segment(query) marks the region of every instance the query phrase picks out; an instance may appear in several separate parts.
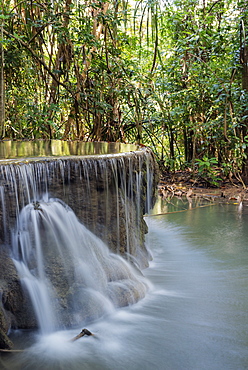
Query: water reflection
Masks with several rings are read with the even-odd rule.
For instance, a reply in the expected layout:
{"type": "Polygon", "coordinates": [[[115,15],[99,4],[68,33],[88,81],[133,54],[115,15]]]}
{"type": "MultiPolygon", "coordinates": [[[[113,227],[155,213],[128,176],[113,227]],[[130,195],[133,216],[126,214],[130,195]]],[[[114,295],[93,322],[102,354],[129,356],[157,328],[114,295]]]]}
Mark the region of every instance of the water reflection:
{"type": "Polygon", "coordinates": [[[82,142],[54,140],[38,140],[36,141],[4,141],[0,142],[0,159],[9,159],[18,158],[37,157],[58,156],[81,155],[95,155],[112,154],[121,153],[138,150],[138,146],[134,144],[111,143],[103,142],[82,142]]]}

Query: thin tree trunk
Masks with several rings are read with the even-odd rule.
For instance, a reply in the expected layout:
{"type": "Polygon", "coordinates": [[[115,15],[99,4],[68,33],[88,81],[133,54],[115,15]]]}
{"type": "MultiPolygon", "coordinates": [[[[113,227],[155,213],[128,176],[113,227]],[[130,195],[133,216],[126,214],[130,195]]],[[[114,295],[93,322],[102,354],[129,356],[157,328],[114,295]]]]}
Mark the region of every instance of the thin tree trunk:
{"type": "MultiPolygon", "coordinates": [[[[85,86],[86,82],[88,78],[88,71],[90,67],[93,55],[97,50],[97,46],[93,46],[85,57],[83,70],[79,71],[78,65],[75,63],[76,74],[77,82],[77,92],[74,98],[76,100],[77,110],[77,116],[75,116],[77,128],[77,133],[76,137],[79,139],[83,139],[84,135],[84,128],[81,121],[79,106],[84,110],[89,112],[88,106],[88,102],[81,102],[81,93],[85,86]]],[[[102,32],[104,28],[104,24],[99,21],[99,13],[105,15],[107,12],[110,4],[107,2],[101,5],[101,7],[97,7],[93,6],[90,10],[92,18],[93,23],[92,30],[92,34],[96,40],[100,39],[102,32]]],[[[75,113],[75,105],[73,105],[70,112],[68,121],[66,122],[65,129],[63,136],[64,140],[68,138],[73,128],[73,120],[71,119],[75,113]]],[[[93,136],[95,140],[101,140],[101,117],[99,118],[99,114],[92,118],[94,119],[93,136]]],[[[94,111],[94,108],[91,110],[94,111]]]]}
{"type": "MultiPolygon", "coordinates": [[[[242,66],[242,89],[246,91],[248,94],[248,48],[247,44],[246,35],[245,25],[243,20],[241,20],[240,27],[240,62],[242,66]]],[[[245,183],[248,184],[248,158],[244,162],[242,170],[242,173],[244,180],[245,183]]],[[[247,136],[248,130],[248,121],[246,117],[245,119],[243,131],[243,137],[247,136]]],[[[247,158],[248,154],[248,147],[246,147],[245,151],[246,155],[246,159],[247,158]]],[[[247,111],[246,109],[243,113],[244,116],[247,116],[247,111]]]]}
{"type": "Polygon", "coordinates": [[[242,67],[242,89],[246,90],[248,93],[248,50],[246,37],[246,32],[245,27],[243,19],[241,22],[240,37],[240,60],[242,67]]]}
{"type": "MultiPolygon", "coordinates": [[[[4,50],[1,42],[0,53],[1,53],[0,58],[0,139],[2,139],[5,135],[5,90],[4,71],[4,50]]],[[[1,40],[3,40],[3,21],[2,19],[1,28],[1,40]]]]}

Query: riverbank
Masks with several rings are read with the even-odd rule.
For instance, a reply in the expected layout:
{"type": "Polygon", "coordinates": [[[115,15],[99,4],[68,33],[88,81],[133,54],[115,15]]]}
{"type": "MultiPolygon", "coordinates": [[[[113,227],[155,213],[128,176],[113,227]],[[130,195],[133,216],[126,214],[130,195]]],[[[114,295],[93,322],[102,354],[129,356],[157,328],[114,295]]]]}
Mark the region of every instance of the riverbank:
{"type": "Polygon", "coordinates": [[[162,172],[158,189],[159,195],[165,199],[173,197],[181,197],[185,196],[189,198],[196,197],[204,198],[204,199],[216,201],[224,203],[239,203],[244,202],[248,203],[248,187],[246,186],[236,179],[226,179],[221,182],[219,186],[212,186],[204,180],[197,178],[193,179],[192,174],[188,171],[176,171],[174,172],[162,172]]]}

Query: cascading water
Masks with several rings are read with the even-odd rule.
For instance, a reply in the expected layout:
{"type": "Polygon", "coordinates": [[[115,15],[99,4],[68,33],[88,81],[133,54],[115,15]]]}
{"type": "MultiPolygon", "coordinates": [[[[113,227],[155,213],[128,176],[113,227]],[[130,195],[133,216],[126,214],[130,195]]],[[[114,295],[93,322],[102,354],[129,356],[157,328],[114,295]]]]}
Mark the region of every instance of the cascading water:
{"type": "Polygon", "coordinates": [[[138,275],[126,261],[121,257],[109,252],[108,248],[103,242],[80,223],[72,210],[59,199],[49,199],[29,204],[23,208],[19,215],[16,228],[13,234],[13,258],[23,284],[29,293],[42,333],[53,331],[58,326],[68,326],[79,323],[87,319],[93,319],[111,311],[114,307],[118,307],[136,302],[144,296],[147,289],[147,285],[143,277],[138,275]]]}
{"type": "MultiPolygon", "coordinates": [[[[0,273],[7,282],[0,290],[2,294],[2,303],[4,315],[11,313],[10,322],[14,316],[14,325],[23,328],[31,328],[38,325],[43,333],[48,333],[58,328],[73,326],[102,316],[115,308],[131,304],[145,296],[147,284],[139,270],[146,267],[149,254],[144,243],[146,228],[143,215],[151,206],[152,191],[156,185],[153,177],[154,169],[154,160],[150,151],[136,148],[125,154],[114,154],[82,156],[78,145],[76,155],[56,158],[52,157],[10,160],[0,160],[0,241],[3,252],[11,255],[14,265],[7,259],[9,268],[5,262],[6,254],[0,256],[0,273]],[[23,285],[23,294],[18,290],[18,280],[23,285]],[[30,310],[29,295],[36,319],[30,310]],[[14,276],[14,266],[18,272],[19,278],[14,276]],[[11,293],[16,290],[15,295],[11,293]]],[[[49,148],[52,152],[52,143],[49,148]]]]}

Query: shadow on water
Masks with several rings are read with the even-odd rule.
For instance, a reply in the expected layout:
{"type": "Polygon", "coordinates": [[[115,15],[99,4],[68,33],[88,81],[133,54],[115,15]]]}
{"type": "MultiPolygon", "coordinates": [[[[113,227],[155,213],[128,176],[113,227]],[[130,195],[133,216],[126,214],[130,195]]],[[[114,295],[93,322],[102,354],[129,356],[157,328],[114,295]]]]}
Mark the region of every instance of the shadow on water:
{"type": "Polygon", "coordinates": [[[227,205],[191,204],[193,209],[183,211],[189,206],[187,201],[173,201],[175,205],[159,200],[153,211],[153,214],[182,211],[158,216],[150,216],[146,218],[149,228],[147,240],[153,255],[153,260],[145,273],[151,284],[150,290],[144,299],[130,307],[119,309],[93,323],[87,328],[97,336],[91,337],[84,337],[74,343],[69,341],[83,328],[57,332],[42,337],[31,333],[15,333],[13,339],[16,344],[28,349],[24,353],[1,357],[2,369],[55,369],[148,370],[152,369],[163,370],[244,370],[248,368],[248,297],[247,293],[248,279],[248,208],[244,207],[240,215],[237,205],[227,205]]]}

